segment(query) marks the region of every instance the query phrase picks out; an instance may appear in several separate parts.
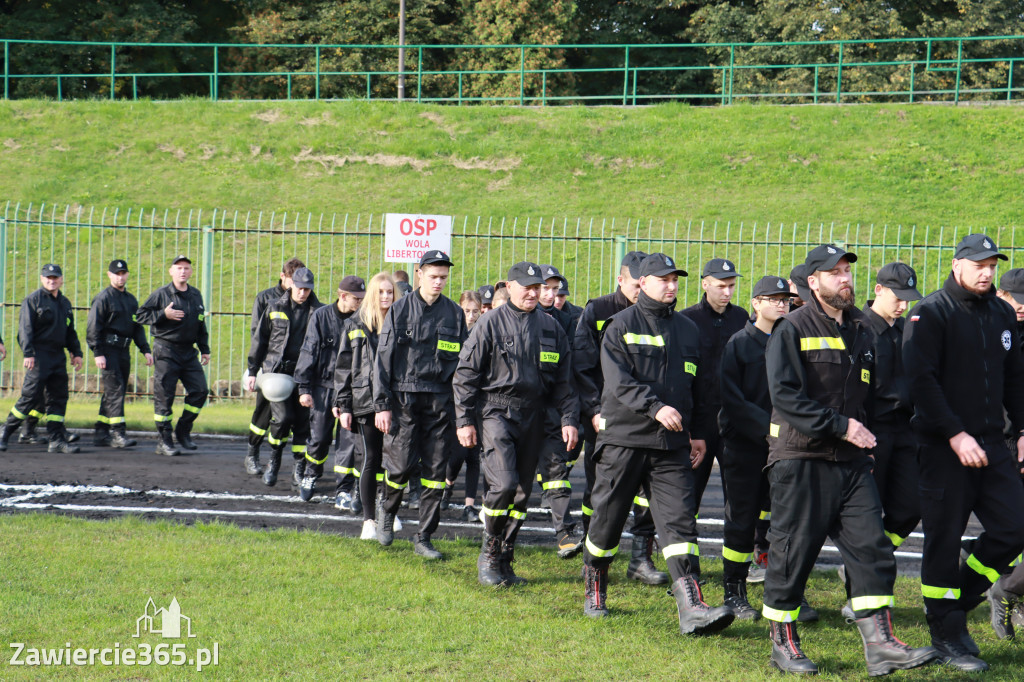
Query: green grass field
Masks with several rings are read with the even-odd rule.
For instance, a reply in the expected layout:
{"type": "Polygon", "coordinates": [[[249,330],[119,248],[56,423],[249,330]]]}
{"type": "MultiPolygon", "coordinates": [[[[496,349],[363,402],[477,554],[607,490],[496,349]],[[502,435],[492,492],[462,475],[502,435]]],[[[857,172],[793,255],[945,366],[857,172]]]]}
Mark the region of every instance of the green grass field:
{"type": "MultiPolygon", "coordinates": [[[[248,427],[254,404],[253,399],[243,401],[220,401],[209,403],[202,409],[196,428],[197,432],[206,433],[243,435],[248,433],[248,427]]],[[[94,428],[99,405],[99,397],[90,398],[82,397],[73,397],[68,404],[66,416],[66,425],[70,428],[94,428]]],[[[128,430],[139,430],[155,432],[155,423],[153,419],[153,404],[151,400],[126,401],[125,410],[128,430]]],[[[182,410],[180,397],[174,405],[175,418],[179,417],[182,410]]],[[[11,395],[3,400],[1,404],[14,403],[17,396],[11,395]]]]}
{"type": "MultiPolygon", "coordinates": [[[[131,637],[148,599],[165,608],[176,597],[197,638],[187,641],[188,652],[218,643],[220,663],[201,672],[204,679],[343,679],[570,680],[709,679],[746,680],[778,677],[769,670],[767,628],[763,622],[735,624],[720,636],[697,639],[678,635],[673,601],[663,590],[625,581],[622,561],[613,565],[609,599],[612,617],[596,622],[583,616],[579,559],[561,562],[549,548],[524,548],[517,552],[517,572],[532,580],[528,586],[511,590],[482,589],[475,581],[476,538],[438,543],[448,559],[432,564],[421,562],[404,540],[385,550],[375,543],[314,533],[244,530],[220,524],[188,526],[131,519],[97,522],[42,515],[0,516],[0,544],[3,560],[0,638],[36,648],[85,648],[157,646],[158,636],[131,637]]],[[[823,679],[859,679],[865,676],[859,634],[841,620],[842,588],[834,573],[815,573],[807,597],[822,612],[822,622],[800,628],[805,650],[822,667],[823,679]]],[[[193,679],[201,676],[186,667],[33,668],[9,666],[10,651],[0,673],[2,679],[193,679]]],[[[995,642],[981,608],[973,614],[971,627],[993,669],[985,680],[1019,680],[1020,645],[995,642]]],[[[925,645],[927,637],[916,581],[902,578],[897,583],[897,633],[911,645],[925,645]]],[[[936,666],[894,675],[893,679],[938,680],[967,679],[936,666]]],[[[708,601],[721,602],[720,563],[705,560],[708,601]]],[[[761,587],[751,588],[751,601],[760,604],[761,587]]]]}

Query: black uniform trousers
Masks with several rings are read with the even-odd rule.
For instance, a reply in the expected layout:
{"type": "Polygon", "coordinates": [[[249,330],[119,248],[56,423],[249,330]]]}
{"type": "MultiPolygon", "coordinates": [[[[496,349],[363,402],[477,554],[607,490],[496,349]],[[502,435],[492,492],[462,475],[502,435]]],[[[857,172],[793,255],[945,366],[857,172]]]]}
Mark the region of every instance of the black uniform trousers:
{"type": "Polygon", "coordinates": [[[382,464],[384,435],[375,425],[374,414],[365,416],[355,417],[353,421],[353,431],[362,445],[363,460],[359,478],[359,490],[362,501],[364,520],[373,520],[375,516],[375,503],[379,485],[384,481],[384,474],[382,464]]]}
{"type": "MultiPolygon", "coordinates": [[[[586,534],[593,512],[592,497],[596,476],[596,464],[593,458],[596,448],[596,435],[589,420],[584,419],[583,430],[583,447],[584,469],[586,485],[583,495],[582,507],[583,529],[586,534]]],[[[635,495],[633,509],[633,524],[630,531],[632,535],[652,538],[656,533],[656,528],[649,506],[650,493],[646,488],[646,483],[642,483],[635,495]]]]}
{"type": "Polygon", "coordinates": [[[764,591],[764,618],[778,622],[797,621],[807,579],[826,539],[831,538],[839,550],[845,564],[852,606],[858,617],[866,617],[880,609],[892,607],[896,568],[893,545],[883,532],[881,503],[871,470],[871,460],[866,457],[850,462],[803,459],[786,459],[775,462],[768,470],[773,523],[769,532],[770,545],[764,591]]]}
{"type": "Polygon", "coordinates": [[[252,447],[257,448],[261,445],[265,438],[271,422],[271,403],[264,397],[260,391],[256,391],[256,401],[249,428],[248,444],[252,447]]]}
{"type": "Polygon", "coordinates": [[[269,402],[271,418],[268,430],[267,439],[273,450],[280,450],[284,448],[291,433],[292,439],[292,451],[294,459],[298,460],[305,457],[308,450],[307,443],[309,439],[311,425],[310,410],[299,403],[298,387],[296,386],[288,398],[279,402],[269,402]]]}
{"type": "Polygon", "coordinates": [[[757,541],[758,523],[770,515],[769,483],[764,471],[768,456],[768,448],[738,442],[725,444],[719,461],[725,494],[723,560],[723,576],[725,583],[746,580],[757,541]]]}
{"type": "Polygon", "coordinates": [[[46,420],[47,432],[51,443],[63,437],[64,430],[63,425],[68,397],[68,387],[67,358],[63,350],[52,350],[37,348],[34,367],[26,372],[21,391],[21,395],[8,416],[7,427],[12,431],[16,430],[21,423],[31,415],[46,420]],[[40,414],[38,408],[44,406],[45,414],[40,414]]]}
{"type": "Polygon", "coordinates": [[[121,348],[105,347],[102,351],[106,361],[106,366],[101,373],[101,377],[103,392],[100,403],[99,412],[95,430],[100,433],[105,433],[111,430],[122,433],[126,431],[126,423],[124,413],[124,403],[131,363],[131,352],[130,347],[121,348]]]}
{"type": "Polygon", "coordinates": [[[921,518],[920,505],[917,443],[908,423],[901,428],[876,424],[874,432],[877,442],[873,451],[874,459],[874,475],[884,513],[883,522],[885,532],[895,547],[899,547],[916,527],[921,518]]]}
{"type": "MultiPolygon", "coordinates": [[[[705,440],[707,449],[704,457],[700,465],[694,469],[694,474],[697,491],[697,501],[698,511],[711,475],[715,460],[719,461],[721,475],[721,460],[724,450],[724,443],[717,431],[708,435],[705,440]]],[[[723,483],[723,493],[726,503],[728,502],[728,495],[723,483]]],[[[715,409],[714,413],[717,414],[719,410],[715,409]]]]}
{"type": "Polygon", "coordinates": [[[454,439],[454,401],[452,393],[396,392],[392,404],[392,428],[384,439],[385,496],[382,508],[389,513],[397,513],[405,490],[416,466],[420,467],[422,488],[419,511],[420,535],[428,537],[436,530],[440,516],[440,501],[445,485],[444,479],[448,456],[454,439]]]}
{"type": "Polygon", "coordinates": [[[696,490],[689,449],[663,450],[644,448],[628,448],[617,445],[603,444],[595,455],[596,480],[592,498],[594,510],[584,545],[584,561],[587,565],[599,567],[610,565],[616,555],[624,526],[637,490],[643,483],[650,492],[650,510],[660,538],[663,552],[673,581],[685,576],[700,574],[696,516],[696,490]]]}
{"type": "Polygon", "coordinates": [[[456,442],[449,457],[446,472],[446,481],[456,482],[464,464],[465,466],[465,497],[475,499],[477,497],[481,467],[481,449],[479,445],[470,448],[466,448],[456,442]]]}
{"type": "Polygon", "coordinates": [[[184,408],[176,427],[183,433],[190,433],[193,424],[205,403],[208,392],[207,382],[195,346],[175,346],[158,340],[153,349],[154,357],[154,418],[160,431],[171,431],[172,410],[177,384],[179,379],[185,389],[184,408]]]}
{"type": "Polygon", "coordinates": [[[920,472],[920,495],[923,531],[925,536],[921,575],[922,592],[927,612],[941,616],[954,610],[969,610],[980,602],[982,594],[1005,572],[1024,547],[1024,494],[1015,454],[1011,454],[1003,438],[979,441],[989,460],[988,466],[981,468],[966,468],[948,445],[940,442],[923,443],[919,452],[920,472]],[[984,527],[984,531],[973,544],[972,553],[962,568],[959,564],[961,538],[972,511],[984,527]]]}
{"type": "MultiPolygon", "coordinates": [[[[335,459],[334,471],[336,475],[336,492],[345,491],[350,493],[355,475],[354,463],[358,454],[357,439],[353,433],[341,428],[332,411],[335,394],[333,387],[321,386],[313,386],[310,390],[314,405],[309,411],[309,434],[307,447],[304,454],[306,461],[306,474],[319,478],[323,474],[324,462],[328,459],[333,444],[335,459]]],[[[304,453],[292,452],[296,459],[302,459],[304,453]]]]}
{"type": "Polygon", "coordinates": [[[505,543],[514,544],[519,530],[525,520],[534,477],[544,440],[545,409],[540,407],[514,407],[486,401],[481,410],[481,464],[486,484],[482,505],[482,512],[486,533],[500,537],[505,543]]]}
{"type": "Polygon", "coordinates": [[[537,472],[537,480],[547,498],[551,513],[552,526],[556,534],[571,530],[575,525],[570,515],[571,485],[569,479],[570,469],[568,462],[572,452],[566,451],[565,444],[562,439],[560,417],[556,409],[544,408],[544,427],[545,437],[537,472]]]}

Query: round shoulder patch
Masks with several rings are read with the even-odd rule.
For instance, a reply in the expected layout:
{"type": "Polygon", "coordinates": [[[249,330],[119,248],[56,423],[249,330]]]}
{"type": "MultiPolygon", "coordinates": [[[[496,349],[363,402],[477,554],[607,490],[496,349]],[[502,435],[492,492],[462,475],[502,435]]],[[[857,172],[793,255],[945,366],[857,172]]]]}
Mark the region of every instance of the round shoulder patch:
{"type": "Polygon", "coordinates": [[[1008,330],[1004,330],[1001,335],[1001,341],[1003,346],[1005,350],[1009,351],[1012,345],[1012,341],[1011,332],[1008,330]]]}

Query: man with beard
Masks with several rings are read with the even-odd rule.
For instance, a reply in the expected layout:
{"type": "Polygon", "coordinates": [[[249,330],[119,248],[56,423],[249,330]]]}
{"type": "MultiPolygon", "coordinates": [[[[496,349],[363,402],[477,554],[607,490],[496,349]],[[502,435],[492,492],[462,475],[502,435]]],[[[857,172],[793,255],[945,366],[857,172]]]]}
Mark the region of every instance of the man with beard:
{"type": "Polygon", "coordinates": [[[769,428],[768,473],[772,514],[768,567],[765,582],[763,616],[771,622],[771,664],[784,672],[815,674],[818,667],[802,652],[796,626],[806,582],[826,537],[832,537],[845,562],[854,614],[864,643],[869,675],[880,675],[925,664],[934,658],[934,649],[911,649],[893,635],[891,614],[896,568],[892,544],[884,534],[881,503],[871,472],[870,449],[876,446],[876,438],[865,425],[874,364],[872,333],[855,305],[851,267],[857,256],[832,244],[818,246],[807,255],[804,269],[812,295],[805,305],[777,322],[766,347],[766,366],[773,412],[769,428]]]}
{"type": "Polygon", "coordinates": [[[997,299],[993,286],[997,261],[1007,259],[984,234],[969,234],[956,246],[951,273],[941,288],[917,304],[906,327],[903,351],[915,412],[911,423],[918,440],[922,522],[925,536],[921,575],[921,587],[932,641],[944,663],[961,671],[980,671],[988,668],[968,632],[965,615],[977,605],[1024,546],[1024,494],[1018,465],[1004,438],[1004,420],[1008,417],[1016,438],[1016,458],[1024,462],[1024,371],[1013,310],[997,299]],[[959,561],[962,535],[972,511],[985,528],[962,565],[959,561]]]}

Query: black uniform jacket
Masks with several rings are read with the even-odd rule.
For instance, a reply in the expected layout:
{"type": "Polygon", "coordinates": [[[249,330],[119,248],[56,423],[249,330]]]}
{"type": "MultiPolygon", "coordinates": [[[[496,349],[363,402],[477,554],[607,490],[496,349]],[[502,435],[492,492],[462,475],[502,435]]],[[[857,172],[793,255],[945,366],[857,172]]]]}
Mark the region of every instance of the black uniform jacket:
{"type": "Polygon", "coordinates": [[[641,292],[637,303],[613,316],[605,328],[601,348],[601,362],[604,384],[600,408],[601,424],[597,438],[598,447],[605,443],[634,448],[675,450],[689,447],[691,425],[699,418],[705,418],[702,411],[706,404],[699,393],[699,339],[696,325],[674,309],[674,305],[657,302],[641,292]],[[682,415],[684,431],[670,431],[654,419],[659,410],[666,405],[673,407],[682,415]]]}
{"type": "Polygon", "coordinates": [[[173,282],[154,291],[138,310],[136,317],[140,324],[151,326],[151,332],[155,340],[178,346],[197,346],[201,354],[210,354],[210,349],[205,310],[201,293],[197,288],[187,285],[186,291],[182,292],[177,290],[173,282]],[[181,320],[175,321],[168,319],[163,310],[172,302],[175,309],[185,311],[185,316],[181,320]]]}
{"type": "Polygon", "coordinates": [[[707,420],[693,425],[694,438],[704,438],[717,431],[717,425],[714,421],[722,404],[720,385],[720,361],[726,344],[732,336],[743,329],[750,317],[746,310],[729,303],[721,314],[717,312],[711,307],[705,294],[699,303],[680,311],[698,326],[700,337],[701,394],[708,403],[708,409],[703,413],[707,415],[707,420]]]}
{"type": "Polygon", "coordinates": [[[902,349],[905,321],[902,317],[896,319],[892,326],[870,308],[870,302],[864,309],[865,320],[875,336],[875,367],[873,379],[874,389],[873,405],[874,409],[873,424],[879,427],[901,428],[905,429],[912,415],[908,380],[903,365],[902,349]]]}
{"type": "Polygon", "coordinates": [[[139,306],[136,297],[126,290],[120,290],[112,286],[108,286],[93,298],[88,315],[87,324],[87,344],[96,356],[104,356],[112,349],[123,350],[133,341],[142,353],[150,353],[151,349],[146,336],[144,327],[136,321],[136,314],[139,306]]]}
{"type": "Polygon", "coordinates": [[[444,393],[451,391],[452,378],[459,360],[459,354],[468,335],[464,314],[459,306],[443,295],[429,306],[417,290],[393,303],[386,316],[381,331],[373,378],[374,406],[376,412],[391,410],[393,392],[411,392],[444,393]]]}
{"type": "Polygon", "coordinates": [[[570,341],[574,341],[575,330],[577,329],[579,320],[581,318],[584,308],[575,305],[568,301],[566,301],[561,310],[569,316],[570,323],[570,327],[573,333],[570,336],[570,341]]]}
{"type": "Polygon", "coordinates": [[[60,353],[65,348],[71,352],[72,357],[82,357],[82,351],[75,327],[71,302],[59,290],[56,297],[41,287],[24,298],[21,305],[19,318],[18,341],[25,357],[35,357],[39,352],[60,353]]]}
{"type": "Polygon", "coordinates": [[[302,304],[297,304],[292,300],[290,291],[286,291],[283,295],[268,304],[253,336],[248,361],[249,374],[253,377],[260,368],[265,372],[293,372],[312,312],[319,308],[320,304],[310,297],[302,304]]]}
{"type": "Polygon", "coordinates": [[[600,412],[603,378],[601,370],[600,349],[605,326],[612,315],[633,305],[618,288],[614,293],[593,299],[588,302],[579,319],[573,343],[574,373],[579,394],[581,415],[588,421],[596,414],[600,412]]]}
{"type": "Polygon", "coordinates": [[[817,459],[837,461],[850,461],[867,456],[867,452],[843,440],[851,417],[870,427],[872,378],[874,367],[873,337],[861,312],[856,307],[843,313],[843,329],[824,312],[815,296],[811,301],[776,322],[766,348],[766,366],[773,409],[769,435],[769,465],[780,459],[817,459]]]}
{"type": "Polygon", "coordinates": [[[453,383],[457,427],[473,425],[483,403],[489,402],[514,408],[544,409],[553,403],[557,408],[563,426],[578,426],[578,400],[572,389],[572,361],[569,341],[561,326],[550,316],[539,309],[528,312],[518,309],[510,302],[482,316],[474,326],[460,355],[453,383]]]}
{"type": "Polygon", "coordinates": [[[722,406],[719,415],[719,427],[724,440],[738,448],[766,453],[768,445],[767,441],[772,408],[765,363],[765,349],[770,336],[748,321],[743,329],[732,336],[726,344],[722,356],[720,370],[722,406]]]}
{"type": "Polygon", "coordinates": [[[374,413],[373,398],[373,369],[379,338],[377,333],[370,330],[361,320],[358,315],[354,315],[343,325],[335,373],[336,406],[343,412],[350,413],[356,416],[363,416],[374,413]]]}
{"type": "MultiPolygon", "coordinates": [[[[284,289],[280,281],[276,286],[260,291],[255,298],[251,316],[251,325],[250,334],[254,335],[259,322],[269,303],[285,294],[288,290],[284,289]]],[[[312,303],[314,308],[318,308],[323,305],[316,297],[315,293],[311,292],[307,300],[312,303]]]]}
{"type": "Polygon", "coordinates": [[[980,296],[966,290],[950,275],[941,289],[927,296],[912,309],[905,330],[903,357],[914,405],[914,416],[911,423],[916,433],[929,440],[945,441],[963,431],[979,440],[1000,438],[1003,431],[1003,411],[1004,405],[1015,432],[1024,427],[1024,364],[1018,345],[1015,316],[1011,307],[998,299],[992,290],[980,296]]]}
{"type": "Polygon", "coordinates": [[[334,389],[334,376],[342,329],[345,323],[354,313],[340,313],[336,300],[333,304],[322,306],[311,313],[293,376],[298,387],[299,395],[312,394],[312,388],[325,386],[334,389]]]}

